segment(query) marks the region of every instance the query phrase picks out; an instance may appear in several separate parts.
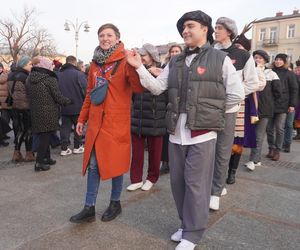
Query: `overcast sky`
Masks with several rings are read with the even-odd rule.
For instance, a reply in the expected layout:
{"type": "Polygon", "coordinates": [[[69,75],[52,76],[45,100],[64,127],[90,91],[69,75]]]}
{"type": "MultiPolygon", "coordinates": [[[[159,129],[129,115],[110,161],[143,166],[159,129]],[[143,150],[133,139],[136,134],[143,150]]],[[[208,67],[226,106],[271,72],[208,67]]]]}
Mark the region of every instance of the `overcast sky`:
{"type": "MultiPolygon", "coordinates": [[[[170,0],[166,1],[162,0],[108,0],[104,1],[100,0],[54,0],[48,1],[40,0],[7,0],[0,5],[1,17],[12,18],[12,12],[17,13],[21,12],[25,3],[29,7],[35,7],[39,14],[37,19],[40,26],[47,29],[55,40],[59,52],[66,55],[75,54],[75,32],[72,30],[68,32],[64,31],[64,25],[65,19],[69,19],[75,23],[77,17],[80,22],[87,20],[91,28],[89,33],[85,33],[81,28],[79,35],[79,41],[78,58],[88,62],[92,57],[94,49],[98,44],[97,35],[97,31],[100,26],[105,23],[110,22],[114,24],[120,29],[121,35],[121,39],[125,44],[126,48],[139,47],[144,43],[151,43],[155,45],[164,44],[171,42],[183,42],[176,28],[176,21],[186,12],[194,10],[202,10],[211,16],[213,20],[213,26],[218,17],[223,16],[229,17],[235,20],[240,32],[246,23],[250,22],[255,18],[259,19],[274,16],[276,12],[282,11],[286,14],[291,14],[294,9],[300,9],[300,0],[254,0],[244,1],[233,0],[229,1],[217,0],[170,0]]],[[[251,30],[247,36],[251,39],[251,30]]]]}

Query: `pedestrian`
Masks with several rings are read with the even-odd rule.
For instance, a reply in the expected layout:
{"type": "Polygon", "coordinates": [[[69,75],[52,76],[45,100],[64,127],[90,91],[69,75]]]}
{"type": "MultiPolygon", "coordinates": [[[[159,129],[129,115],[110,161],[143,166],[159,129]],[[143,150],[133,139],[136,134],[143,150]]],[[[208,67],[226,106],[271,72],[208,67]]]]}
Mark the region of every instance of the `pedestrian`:
{"type": "Polygon", "coordinates": [[[76,154],[81,154],[84,152],[84,148],[82,144],[82,140],[81,136],[77,134],[76,129],[74,132],[74,147],[71,151],[69,144],[72,127],[76,128],[77,123],[79,115],[85,96],[85,91],[87,83],[87,79],[84,73],[78,69],[77,65],[77,61],[76,57],[72,56],[67,56],[66,60],[66,64],[62,66],[58,74],[58,82],[59,88],[63,96],[64,96],[74,101],[72,104],[61,108],[61,122],[60,131],[61,145],[61,149],[60,156],[67,156],[73,153],[76,154]]]}
{"type": "MultiPolygon", "coordinates": [[[[234,184],[234,179],[241,155],[241,151],[233,154],[232,150],[234,138],[238,136],[243,139],[244,133],[244,113],[243,113],[245,105],[241,105],[238,103],[233,107],[227,108],[225,115],[225,127],[223,131],[218,131],[218,135],[216,145],[216,150],[214,171],[210,204],[210,209],[215,210],[219,210],[220,197],[228,192],[225,188],[226,174],[228,171],[229,176],[234,184]]],[[[221,50],[226,53],[231,60],[239,76],[239,83],[244,89],[246,97],[248,96],[259,88],[259,82],[255,67],[255,63],[249,52],[237,48],[233,43],[234,38],[237,36],[238,32],[235,21],[227,17],[221,17],[217,19],[215,29],[215,48],[221,50]]]]}
{"type": "Polygon", "coordinates": [[[262,68],[265,75],[267,81],[266,85],[263,90],[258,92],[258,115],[259,119],[255,126],[255,135],[256,141],[256,147],[252,148],[250,153],[249,160],[245,165],[245,167],[252,171],[258,166],[261,166],[261,155],[262,145],[266,132],[266,130],[269,120],[272,119],[274,112],[274,100],[281,98],[281,84],[278,76],[272,69],[266,68],[266,64],[269,63],[270,58],[266,51],[262,50],[257,50],[253,52],[253,56],[257,65],[262,68]]]}
{"type": "Polygon", "coordinates": [[[85,123],[88,123],[86,132],[82,174],[84,175],[88,169],[87,186],[87,190],[85,200],[85,206],[81,212],[71,217],[70,221],[76,223],[95,220],[95,208],[100,180],[105,180],[112,179],[112,188],[109,206],[102,216],[101,221],[109,221],[115,219],[121,212],[121,207],[120,198],[122,190],[123,178],[123,174],[129,170],[131,153],[130,124],[130,116],[131,98],[133,92],[142,92],[143,88],[140,84],[139,78],[133,67],[128,64],[125,58],[124,44],[120,40],[120,33],[118,28],[112,24],[108,23],[101,26],[98,30],[98,37],[99,43],[94,52],[93,60],[90,66],[86,97],[81,110],[76,129],[77,133],[81,135],[85,123]],[[103,95],[105,99],[98,101],[91,97],[91,91],[94,91],[95,86],[103,86],[108,84],[107,92],[103,95]]]}
{"type": "Polygon", "coordinates": [[[278,161],[280,158],[280,152],[283,146],[285,151],[290,151],[290,147],[292,140],[292,131],[295,112],[295,108],[297,104],[298,98],[298,84],[294,73],[288,70],[288,66],[287,55],[283,53],[277,54],[273,63],[273,70],[278,76],[280,80],[281,84],[282,93],[281,98],[275,99],[275,105],[273,119],[270,120],[267,127],[267,138],[268,142],[269,150],[267,157],[272,159],[274,161],[278,161]],[[286,140],[284,143],[285,127],[286,122],[288,122],[288,126],[286,140]]]}
{"type": "MultiPolygon", "coordinates": [[[[167,94],[163,93],[157,96],[153,95],[150,91],[145,91],[145,92],[133,95],[132,111],[131,118],[132,153],[132,159],[130,173],[131,184],[127,188],[128,191],[133,191],[140,188],[144,191],[150,190],[154,184],[158,181],[163,141],[163,137],[166,133],[165,117],[166,113],[167,98],[167,94]],[[143,178],[144,154],[145,142],[147,143],[148,155],[148,174],[145,182],[143,184],[143,178]]],[[[161,73],[159,53],[157,48],[153,45],[148,43],[143,45],[139,52],[141,56],[143,64],[154,77],[156,77],[161,73]]]]}
{"type": "Polygon", "coordinates": [[[12,161],[16,163],[24,161],[28,162],[35,161],[35,157],[32,151],[32,135],[31,122],[29,102],[26,90],[25,83],[28,76],[32,69],[32,65],[31,58],[27,56],[23,56],[18,59],[16,66],[16,71],[9,75],[7,84],[8,86],[9,94],[11,97],[12,102],[7,105],[11,105],[13,114],[13,118],[16,130],[16,136],[14,142],[15,146],[12,161]],[[21,147],[24,141],[26,151],[26,155],[24,160],[21,151],[21,147]]]}
{"type": "MultiPolygon", "coordinates": [[[[169,162],[168,151],[169,135],[170,134],[166,133],[163,138],[163,145],[161,161],[160,175],[166,174],[169,173],[169,162]]],[[[170,46],[167,57],[166,56],[165,66],[164,64],[163,69],[169,62],[172,57],[181,53],[182,53],[182,47],[178,44],[174,44],[170,46]]]]}
{"type": "Polygon", "coordinates": [[[206,228],[209,214],[209,203],[215,155],[215,147],[217,131],[224,129],[225,106],[230,107],[238,105],[244,98],[244,89],[230,60],[224,52],[217,50],[212,47],[214,30],[211,24],[211,17],[198,9],[184,14],[177,22],[177,28],[184,41],[186,47],[183,53],[173,57],[162,73],[155,79],[142,64],[141,59],[136,51],[128,55],[128,62],[135,67],[140,77],[142,85],[153,93],[157,95],[168,89],[168,101],[166,118],[167,130],[170,134],[169,149],[170,178],[172,191],[181,224],[179,229],[170,238],[179,243],[175,249],[194,249],[201,238],[206,228]]]}
{"type": "Polygon", "coordinates": [[[295,73],[298,85],[298,104],[296,108],[294,123],[294,127],[296,130],[296,136],[292,139],[297,140],[299,140],[300,138],[300,57],[296,62],[296,67],[294,69],[294,73],[295,73]]]}
{"type": "Polygon", "coordinates": [[[26,88],[30,103],[32,123],[32,131],[38,135],[38,142],[36,162],[34,168],[35,171],[46,171],[50,169],[50,165],[56,164],[55,160],[51,158],[50,147],[50,141],[51,135],[59,128],[60,106],[71,104],[73,102],[61,94],[58,87],[57,76],[55,72],[53,72],[53,62],[45,57],[39,56],[32,59],[34,67],[26,83],[26,88]]]}

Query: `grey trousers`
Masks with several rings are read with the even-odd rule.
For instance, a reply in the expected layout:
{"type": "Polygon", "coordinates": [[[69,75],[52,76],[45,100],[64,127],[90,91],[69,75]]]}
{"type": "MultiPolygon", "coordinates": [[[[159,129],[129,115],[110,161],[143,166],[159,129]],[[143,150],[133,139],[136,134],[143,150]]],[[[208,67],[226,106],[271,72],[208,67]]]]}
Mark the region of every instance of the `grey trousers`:
{"type": "Polygon", "coordinates": [[[269,149],[276,149],[281,150],[282,148],[284,138],[284,134],[285,130],[284,131],[286,120],[287,114],[285,113],[276,113],[272,119],[270,119],[267,128],[267,140],[269,145],[269,149]]]}
{"type": "Polygon", "coordinates": [[[254,162],[256,163],[261,161],[261,153],[263,141],[266,133],[266,129],[269,121],[269,118],[260,118],[260,119],[256,125],[255,129],[256,135],[256,148],[251,148],[251,150],[249,160],[254,162]]]}
{"type": "Polygon", "coordinates": [[[234,139],[234,133],[236,118],[237,113],[225,113],[225,127],[223,131],[218,132],[218,135],[216,145],[215,161],[213,179],[212,186],[211,195],[218,196],[220,197],[222,191],[225,186],[225,184],[229,163],[231,155],[232,146],[234,139]]]}
{"type": "Polygon", "coordinates": [[[216,140],[212,138],[212,140],[205,142],[192,145],[180,145],[169,142],[169,155],[170,177],[172,193],[174,198],[179,217],[181,221],[181,227],[183,230],[183,238],[196,244],[199,242],[202,237],[208,221],[209,213],[210,192],[214,165],[215,151],[215,146],[216,140]]]}

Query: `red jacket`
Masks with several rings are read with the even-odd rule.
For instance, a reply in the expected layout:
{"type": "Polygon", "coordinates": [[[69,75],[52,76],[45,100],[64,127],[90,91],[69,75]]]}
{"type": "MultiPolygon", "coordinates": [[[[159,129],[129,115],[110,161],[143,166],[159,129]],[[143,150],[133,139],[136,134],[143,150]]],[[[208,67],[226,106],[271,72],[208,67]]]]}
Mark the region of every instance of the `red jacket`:
{"type": "MultiPolygon", "coordinates": [[[[132,92],[142,92],[143,88],[140,83],[138,75],[135,69],[127,63],[125,56],[124,44],[122,42],[116,50],[106,61],[105,69],[115,62],[122,59],[115,73],[110,81],[105,101],[101,104],[96,106],[91,103],[89,92],[94,88],[96,76],[102,76],[97,65],[93,62],[91,65],[88,78],[87,93],[77,122],[88,123],[85,140],[85,148],[82,173],[84,175],[87,169],[92,149],[95,147],[96,155],[100,176],[103,180],[122,175],[128,171],[130,166],[131,154],[130,113],[132,92]]],[[[112,69],[106,73],[106,79],[109,79],[112,69]]]]}

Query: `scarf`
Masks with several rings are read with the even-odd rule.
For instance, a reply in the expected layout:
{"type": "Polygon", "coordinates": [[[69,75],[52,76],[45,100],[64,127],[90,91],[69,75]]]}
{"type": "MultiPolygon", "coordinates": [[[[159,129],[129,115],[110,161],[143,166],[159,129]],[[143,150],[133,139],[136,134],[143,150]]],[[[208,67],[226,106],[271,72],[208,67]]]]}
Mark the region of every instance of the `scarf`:
{"type": "Polygon", "coordinates": [[[107,50],[104,50],[99,46],[98,45],[94,51],[93,59],[97,64],[102,65],[105,63],[106,59],[110,57],[119,45],[119,43],[116,44],[107,50]]]}

